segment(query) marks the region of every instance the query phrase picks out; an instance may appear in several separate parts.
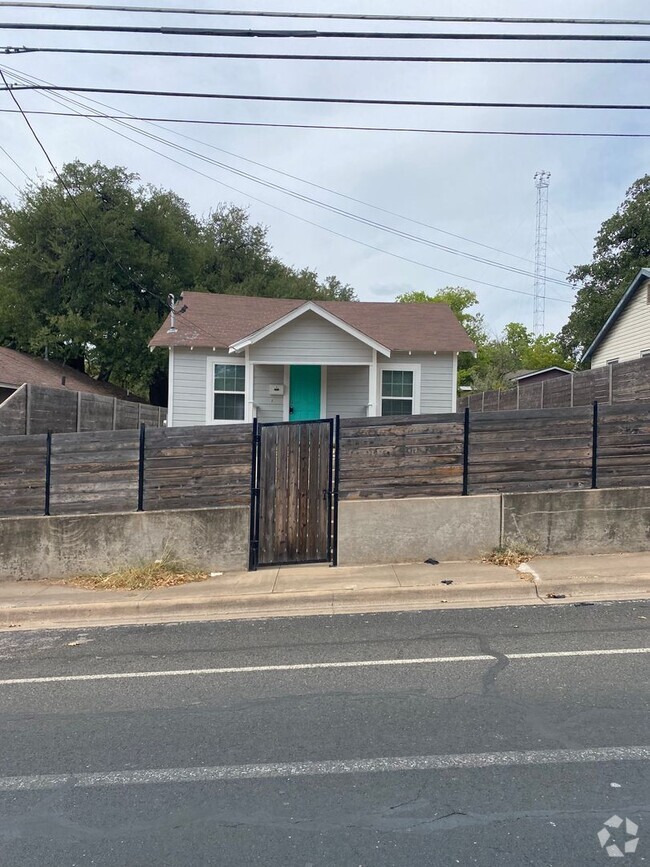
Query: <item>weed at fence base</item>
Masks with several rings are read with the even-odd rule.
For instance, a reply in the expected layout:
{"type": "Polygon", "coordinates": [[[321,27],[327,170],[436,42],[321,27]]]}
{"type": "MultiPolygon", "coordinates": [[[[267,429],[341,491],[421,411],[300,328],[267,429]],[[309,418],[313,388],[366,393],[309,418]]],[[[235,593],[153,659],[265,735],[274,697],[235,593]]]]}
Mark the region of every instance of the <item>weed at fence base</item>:
{"type": "Polygon", "coordinates": [[[133,591],[154,589],[204,581],[210,577],[208,572],[196,569],[166,553],[158,560],[150,561],[134,566],[121,568],[109,573],[95,575],[89,574],[71,577],[55,582],[63,585],[92,590],[129,590],[133,591]]]}
{"type": "Polygon", "coordinates": [[[483,558],[483,562],[491,563],[498,566],[515,567],[531,560],[538,553],[533,549],[526,546],[513,544],[514,545],[500,546],[495,548],[483,558]]]}

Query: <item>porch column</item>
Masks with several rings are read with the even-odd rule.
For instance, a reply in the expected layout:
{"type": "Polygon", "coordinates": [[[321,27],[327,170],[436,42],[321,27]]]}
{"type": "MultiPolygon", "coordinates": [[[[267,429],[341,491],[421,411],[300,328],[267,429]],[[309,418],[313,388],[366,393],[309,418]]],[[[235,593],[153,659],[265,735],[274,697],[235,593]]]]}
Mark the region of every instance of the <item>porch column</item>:
{"type": "Polygon", "coordinates": [[[377,406],[377,394],[378,382],[377,378],[378,374],[377,367],[377,350],[373,350],[373,358],[372,362],[369,366],[369,392],[368,409],[367,413],[368,417],[374,417],[378,415],[377,406]]]}

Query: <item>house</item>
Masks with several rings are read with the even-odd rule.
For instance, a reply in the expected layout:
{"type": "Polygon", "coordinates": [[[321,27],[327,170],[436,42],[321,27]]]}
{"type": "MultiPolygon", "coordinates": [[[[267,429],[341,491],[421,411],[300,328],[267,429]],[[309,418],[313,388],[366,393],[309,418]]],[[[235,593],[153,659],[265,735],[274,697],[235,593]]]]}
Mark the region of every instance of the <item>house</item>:
{"type": "Polygon", "coordinates": [[[141,400],[118,387],[95,379],[82,372],[61,363],[33,356],[5,347],[0,347],[0,403],[25,384],[59,389],[63,388],[72,391],[114,397],[119,399],[137,401],[141,400]]]}
{"type": "Polygon", "coordinates": [[[571,371],[557,366],[552,366],[539,370],[520,370],[505,376],[506,381],[515,383],[518,386],[526,386],[569,375],[571,375],[571,371]]]}
{"type": "Polygon", "coordinates": [[[634,360],[644,357],[650,356],[650,269],[644,268],[637,275],[609,317],[591,345],[582,356],[582,361],[589,361],[592,368],[603,367],[609,364],[634,360]]]}
{"type": "Polygon", "coordinates": [[[447,305],[431,303],[418,304],[309,301],[188,292],[183,295],[181,311],[170,316],[151,341],[150,347],[168,347],[170,358],[168,425],[173,426],[216,424],[238,421],[282,422],[331,417],[361,417],[453,412],[456,408],[458,352],[474,352],[476,348],[447,305]]]}

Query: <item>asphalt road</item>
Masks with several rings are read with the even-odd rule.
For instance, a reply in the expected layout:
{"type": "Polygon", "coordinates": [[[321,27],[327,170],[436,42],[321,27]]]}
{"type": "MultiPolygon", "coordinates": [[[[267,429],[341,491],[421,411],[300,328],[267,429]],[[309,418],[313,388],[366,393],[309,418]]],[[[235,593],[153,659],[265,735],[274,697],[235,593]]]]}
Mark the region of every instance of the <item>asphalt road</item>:
{"type": "MultiPolygon", "coordinates": [[[[638,824],[638,847],[619,861],[632,864],[650,862],[650,603],[622,603],[538,608],[475,609],[409,613],[0,633],[0,865],[77,865],[286,865],[292,867],[399,865],[584,865],[612,863],[596,835],[614,814],[638,824]]],[[[622,847],[635,836],[625,836],[625,822],[605,844],[622,847]]]]}

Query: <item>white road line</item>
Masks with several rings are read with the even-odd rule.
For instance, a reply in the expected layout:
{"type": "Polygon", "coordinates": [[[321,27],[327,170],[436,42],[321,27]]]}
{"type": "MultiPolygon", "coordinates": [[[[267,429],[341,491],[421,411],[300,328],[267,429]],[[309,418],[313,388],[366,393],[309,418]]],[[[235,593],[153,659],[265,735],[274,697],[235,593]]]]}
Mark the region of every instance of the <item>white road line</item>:
{"type": "MultiPolygon", "coordinates": [[[[306,671],[324,669],[358,669],[375,667],[429,665],[452,663],[495,661],[496,655],[483,654],[478,655],[370,660],[285,664],[238,667],[228,667],[174,670],[165,670],[50,676],[7,679],[0,679],[0,686],[9,686],[31,684],[131,679],[166,677],[203,676],[276,672],[306,671]]],[[[650,648],[626,648],[536,652],[503,654],[508,660],[517,660],[604,656],[650,654],[650,648]]]]}
{"type": "Polygon", "coordinates": [[[617,761],[647,761],[650,757],[650,746],[633,746],[629,747],[612,747],[572,750],[514,751],[510,752],[351,759],[207,767],[151,769],[89,773],[22,776],[0,778],[0,792],[49,790],[61,787],[92,788],[137,785],[195,783],[317,776],[457,769],[599,763],[617,761]]]}

